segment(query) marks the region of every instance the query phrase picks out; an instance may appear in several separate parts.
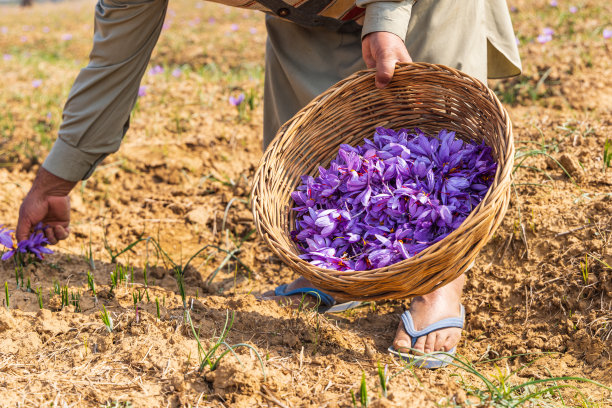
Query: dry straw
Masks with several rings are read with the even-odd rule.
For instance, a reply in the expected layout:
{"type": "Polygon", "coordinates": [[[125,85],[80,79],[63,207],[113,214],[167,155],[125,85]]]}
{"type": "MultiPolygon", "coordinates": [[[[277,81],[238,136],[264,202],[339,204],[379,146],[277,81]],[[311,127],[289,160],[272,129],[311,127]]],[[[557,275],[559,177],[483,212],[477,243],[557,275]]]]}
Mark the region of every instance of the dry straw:
{"type": "Polygon", "coordinates": [[[256,228],[273,252],[296,272],[310,280],[318,287],[337,297],[365,300],[398,299],[429,293],[463,274],[500,224],[508,206],[514,154],[512,127],[507,113],[491,90],[477,80],[459,71],[445,66],[423,63],[409,63],[398,67],[390,84],[383,91],[374,87],[374,70],[360,71],[333,86],[314,100],[283,125],[262,158],[254,179],[252,195],[252,206],[256,228]],[[294,205],[290,195],[299,185],[303,174],[317,176],[319,166],[328,166],[342,144],[359,145],[380,126],[394,129],[418,127],[430,135],[442,129],[454,130],[464,140],[486,141],[499,167],[492,185],[485,197],[458,229],[439,242],[409,259],[386,267],[367,271],[338,271],[319,268],[299,258],[300,250],[289,234],[295,225],[295,212],[290,210],[294,205]]]}

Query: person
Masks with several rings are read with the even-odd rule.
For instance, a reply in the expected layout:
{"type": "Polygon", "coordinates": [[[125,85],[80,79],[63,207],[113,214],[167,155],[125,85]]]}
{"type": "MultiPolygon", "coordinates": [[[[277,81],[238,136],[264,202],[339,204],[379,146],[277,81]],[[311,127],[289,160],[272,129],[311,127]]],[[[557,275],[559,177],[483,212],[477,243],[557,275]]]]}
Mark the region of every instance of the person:
{"type": "MultiPolygon", "coordinates": [[[[481,80],[520,74],[521,65],[507,6],[504,0],[399,0],[259,0],[252,2],[233,0],[218,0],[226,5],[243,5],[266,12],[267,41],[266,46],[264,98],[264,147],[270,143],[280,126],[316,96],[338,81],[360,69],[376,68],[375,83],[378,88],[385,87],[391,79],[397,62],[419,61],[444,64],[461,70],[481,80]]],[[[78,181],[87,179],[104,158],[117,150],[129,126],[130,113],[137,98],[139,85],[163,26],[168,0],[99,0],[95,8],[95,30],[89,64],[81,70],[71,90],[64,109],[58,137],[21,205],[16,235],[18,240],[23,240],[40,220],[46,225],[45,234],[51,245],[68,237],[70,217],[69,194],[78,181]]],[[[462,314],[460,299],[466,276],[461,277],[430,294],[412,299],[410,307],[410,322],[414,325],[412,333],[428,327],[436,329],[412,339],[406,331],[408,323],[400,322],[393,345],[399,352],[412,347],[420,352],[447,351],[455,347],[461,336],[461,327],[436,328],[436,323],[447,318],[459,318],[462,314]]],[[[311,287],[303,277],[285,286],[287,292],[311,287]]]]}

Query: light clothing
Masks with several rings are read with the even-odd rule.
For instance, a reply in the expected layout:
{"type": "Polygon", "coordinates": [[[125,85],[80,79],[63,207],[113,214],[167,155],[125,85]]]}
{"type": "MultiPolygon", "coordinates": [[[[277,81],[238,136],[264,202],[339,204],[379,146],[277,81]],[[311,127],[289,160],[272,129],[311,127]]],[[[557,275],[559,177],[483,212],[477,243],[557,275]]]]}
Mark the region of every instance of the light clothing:
{"type": "MultiPolygon", "coordinates": [[[[266,78],[264,102],[264,143],[269,143],[279,126],[311,100],[333,84],[365,66],[361,56],[361,36],[376,31],[387,31],[406,39],[406,46],[413,60],[445,64],[459,69],[480,79],[517,75],[520,71],[520,61],[506,3],[501,0],[414,0],[394,1],[348,0],[308,0],[304,1],[258,0],[263,6],[251,1],[221,0],[226,4],[266,10],[271,14],[282,15],[285,20],[275,17],[267,17],[268,39],[266,49],[266,78]]],[[[94,43],[89,65],[81,70],[70,92],[65,108],[58,138],[42,167],[58,177],[71,181],[86,179],[107,155],[117,150],[129,126],[129,116],[137,97],[139,85],[161,30],[168,4],[168,0],[147,0],[136,2],[121,0],[99,0],[96,6],[94,43]]]]}

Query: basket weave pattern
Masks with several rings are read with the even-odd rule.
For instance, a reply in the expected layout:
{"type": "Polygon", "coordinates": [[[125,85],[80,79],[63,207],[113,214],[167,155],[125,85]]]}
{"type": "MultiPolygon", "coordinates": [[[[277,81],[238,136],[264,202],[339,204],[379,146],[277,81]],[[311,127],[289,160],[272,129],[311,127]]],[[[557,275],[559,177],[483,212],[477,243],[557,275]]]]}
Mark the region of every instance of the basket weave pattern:
{"type": "Polygon", "coordinates": [[[310,280],[319,288],[337,297],[363,300],[400,299],[429,293],[463,274],[500,224],[508,206],[514,154],[512,127],[507,113],[491,90],[475,79],[459,71],[445,66],[423,63],[409,63],[398,67],[390,84],[383,91],[374,87],[374,70],[361,71],[338,83],[319,96],[282,126],[273,142],[264,154],[254,178],[251,200],[255,224],[259,233],[275,254],[296,272],[310,280]],[[418,127],[431,136],[443,129],[455,131],[460,139],[484,142],[492,148],[492,155],[498,165],[495,178],[487,194],[459,228],[440,241],[410,259],[382,268],[365,271],[336,271],[316,267],[298,257],[301,251],[291,238],[290,231],[295,228],[296,213],[290,209],[295,205],[290,195],[300,184],[302,175],[318,176],[318,166],[326,167],[336,155],[341,144],[357,145],[373,135],[375,128],[381,126],[394,129],[418,127]]]}

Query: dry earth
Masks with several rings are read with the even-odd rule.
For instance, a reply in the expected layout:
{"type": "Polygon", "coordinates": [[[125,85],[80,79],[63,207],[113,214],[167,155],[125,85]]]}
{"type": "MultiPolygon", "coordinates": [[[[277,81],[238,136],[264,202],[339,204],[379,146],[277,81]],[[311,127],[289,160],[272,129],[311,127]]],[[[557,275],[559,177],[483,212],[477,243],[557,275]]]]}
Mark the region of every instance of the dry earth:
{"type": "MultiPolygon", "coordinates": [[[[174,1],[151,65],[162,64],[164,73],[145,75],[146,94],[138,102],[129,132],[118,154],[109,157],[90,179],[72,193],[73,235],[41,263],[26,267],[18,286],[12,262],[0,262],[0,282],[7,282],[11,309],[0,309],[0,406],[269,407],[352,407],[351,390],[358,396],[361,377],[364,371],[371,407],[508,406],[479,400],[475,393],[486,388],[479,379],[451,366],[437,371],[407,370],[386,352],[407,300],[373,304],[344,314],[324,315],[280,307],[272,302],[258,302],[254,295],[294,278],[256,235],[248,204],[249,184],[260,156],[261,110],[265,34],[262,15],[199,2],[174,1]],[[220,335],[228,314],[236,313],[226,341],[251,345],[236,349],[240,362],[228,353],[214,370],[199,370],[198,346],[190,325],[185,323],[181,299],[170,263],[142,241],[112,262],[110,252],[120,251],[133,241],[152,236],[178,265],[208,244],[234,253],[241,263],[210,246],[186,269],[185,284],[190,315],[206,351],[220,335]],[[253,92],[254,109],[239,117],[228,96],[253,92]],[[388,398],[383,397],[376,371],[378,361],[396,376],[390,380],[388,398]],[[110,292],[110,275],[119,265],[127,270],[128,280],[110,292]],[[79,305],[62,306],[55,284],[80,297],[79,305]],[[103,304],[115,322],[110,334],[99,316],[103,304]],[[87,271],[93,273],[98,297],[87,287],[87,271]],[[39,310],[37,295],[26,288],[40,289],[44,309],[39,310]],[[147,297],[143,267],[149,261],[147,297]],[[254,349],[263,358],[264,377],[254,349]],[[158,320],[155,299],[161,304],[158,320]]],[[[612,386],[612,169],[603,172],[603,144],[612,133],[612,40],[603,39],[603,29],[611,27],[612,5],[604,0],[549,5],[548,1],[510,1],[524,65],[521,77],[491,83],[513,118],[518,154],[513,201],[502,225],[469,272],[464,301],[468,320],[458,352],[497,385],[508,370],[521,370],[507,381],[512,384],[555,376],[579,376],[612,386]],[[535,39],[545,26],[555,29],[552,41],[542,45],[535,39]]],[[[0,72],[3,82],[0,100],[0,221],[12,228],[16,224],[19,205],[57,133],[64,99],[79,68],[86,63],[92,35],[92,1],[37,5],[26,10],[0,5],[0,72]]],[[[591,384],[568,382],[576,387],[539,396],[532,406],[612,406],[611,394],[591,384]]]]}

